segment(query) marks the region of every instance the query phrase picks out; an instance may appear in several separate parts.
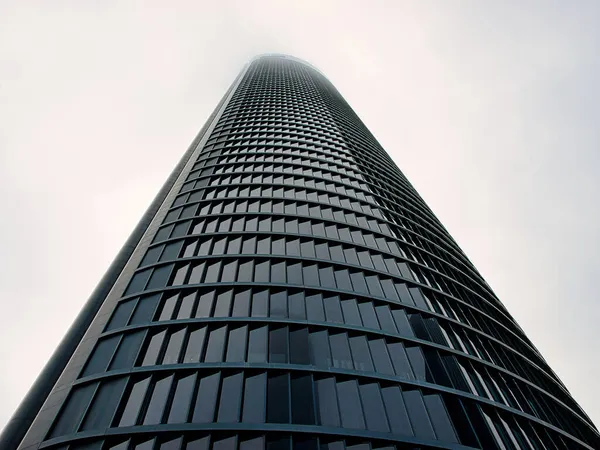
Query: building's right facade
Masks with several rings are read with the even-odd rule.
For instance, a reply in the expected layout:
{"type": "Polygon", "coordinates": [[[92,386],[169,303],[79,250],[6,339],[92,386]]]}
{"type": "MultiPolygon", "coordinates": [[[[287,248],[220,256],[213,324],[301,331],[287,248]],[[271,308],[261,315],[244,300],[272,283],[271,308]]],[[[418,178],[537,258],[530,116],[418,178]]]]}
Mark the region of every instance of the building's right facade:
{"type": "Polygon", "coordinates": [[[329,81],[312,66],[289,57],[270,55],[257,58],[242,72],[183,161],[174,184],[127,262],[89,327],[89,331],[52,391],[58,400],[41,408],[19,448],[130,450],[323,450],[486,449],[515,450],[600,449],[598,431],[412,186],[329,81]]]}

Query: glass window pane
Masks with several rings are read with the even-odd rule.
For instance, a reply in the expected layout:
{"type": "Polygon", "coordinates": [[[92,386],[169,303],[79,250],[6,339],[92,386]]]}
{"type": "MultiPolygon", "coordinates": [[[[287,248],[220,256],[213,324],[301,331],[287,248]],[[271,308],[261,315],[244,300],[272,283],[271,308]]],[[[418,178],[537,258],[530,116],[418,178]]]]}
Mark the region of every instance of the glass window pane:
{"type": "Polygon", "coordinates": [[[269,282],[270,277],[269,276],[269,267],[270,263],[267,259],[267,261],[256,262],[255,268],[254,281],[257,282],[269,282]]]}
{"type": "Polygon", "coordinates": [[[270,317],[287,317],[287,291],[279,291],[271,294],[270,299],[270,317]]]}
{"type": "Polygon", "coordinates": [[[152,320],[157,305],[161,295],[159,294],[149,296],[143,297],[142,296],[138,302],[130,322],[131,325],[140,324],[144,324],[152,320]]]}
{"type": "Polygon", "coordinates": [[[171,334],[167,348],[164,355],[162,364],[176,364],[179,360],[179,356],[185,335],[186,330],[187,329],[183,328],[171,334]]]}
{"type": "Polygon", "coordinates": [[[362,323],[356,301],[357,300],[352,299],[348,300],[342,300],[341,305],[343,311],[344,317],[344,323],[351,325],[362,326],[362,323]]]}
{"type": "Polygon", "coordinates": [[[213,422],[216,401],[219,388],[220,373],[216,373],[205,377],[200,380],[197,397],[193,411],[192,423],[208,423],[213,422]]]}
{"type": "Polygon", "coordinates": [[[306,320],[305,304],[304,293],[302,292],[289,295],[288,299],[289,305],[289,315],[290,319],[302,320],[306,320]]]}
{"type": "Polygon", "coordinates": [[[215,292],[211,290],[200,295],[199,299],[198,306],[195,317],[198,318],[206,318],[211,316],[212,311],[215,292]]]}
{"type": "Polygon", "coordinates": [[[291,331],[290,336],[290,362],[293,364],[310,364],[309,337],[308,330],[305,328],[291,331]]]}
{"type": "Polygon", "coordinates": [[[146,366],[155,365],[161,350],[164,339],[166,335],[166,329],[152,336],[152,337],[149,343],[144,357],[141,365],[146,366]]]}
{"type": "Polygon", "coordinates": [[[398,386],[391,386],[387,387],[383,387],[381,391],[392,433],[404,435],[413,436],[412,428],[400,389],[398,386]]]}
{"type": "Polygon", "coordinates": [[[121,399],[127,380],[127,378],[118,378],[103,382],[94,397],[93,402],[86,415],[80,431],[93,430],[101,430],[109,426],[114,413],[121,399]]]}
{"type": "Polygon", "coordinates": [[[367,429],[374,431],[389,432],[389,429],[383,403],[380,392],[379,386],[375,383],[370,383],[368,384],[360,385],[360,394],[364,411],[365,418],[367,429]]]}
{"type": "Polygon", "coordinates": [[[261,290],[263,291],[254,292],[252,299],[252,317],[267,317],[268,309],[268,300],[269,290],[261,290]]]}
{"type": "Polygon", "coordinates": [[[357,381],[355,380],[350,380],[337,383],[338,398],[342,424],[343,427],[348,428],[365,429],[365,425],[359,395],[357,381]]]}
{"type": "Polygon", "coordinates": [[[330,367],[332,363],[332,359],[330,351],[328,335],[327,331],[321,330],[323,331],[311,332],[309,335],[309,347],[311,364],[317,367],[330,367]]]}
{"type": "Polygon", "coordinates": [[[214,317],[228,317],[231,308],[231,304],[232,290],[228,290],[221,293],[217,296],[215,307],[213,314],[214,317]]]}
{"type": "Polygon", "coordinates": [[[274,363],[288,363],[288,327],[283,327],[281,328],[275,328],[270,330],[269,337],[269,362],[274,363]]]}
{"type": "Polygon", "coordinates": [[[338,295],[333,297],[326,297],[324,300],[324,306],[326,318],[327,322],[339,323],[343,323],[343,319],[340,301],[338,295]]]}
{"type": "Polygon", "coordinates": [[[372,302],[363,302],[358,305],[363,323],[365,327],[376,329],[380,329],[379,324],[377,320],[375,311],[372,302]]]}
{"type": "Polygon", "coordinates": [[[265,448],[264,436],[259,436],[259,437],[253,438],[246,440],[241,441],[239,446],[239,450],[264,450],[265,448]]]}
{"type": "Polygon", "coordinates": [[[111,362],[109,369],[114,370],[125,369],[133,367],[134,363],[137,358],[138,354],[145,332],[145,330],[142,330],[124,335],[118,348],[111,362]]]}
{"type": "Polygon", "coordinates": [[[404,401],[409,414],[415,435],[418,437],[426,439],[437,439],[427,413],[420,390],[411,390],[409,391],[404,391],[403,394],[404,401]]]}
{"type": "Polygon", "coordinates": [[[241,372],[224,377],[223,380],[219,405],[218,422],[226,422],[231,423],[239,421],[242,393],[243,374],[241,372]]]}
{"type": "Polygon", "coordinates": [[[251,329],[249,334],[248,355],[248,362],[267,362],[267,332],[268,330],[266,326],[254,329],[251,329]]]}
{"type": "Polygon", "coordinates": [[[306,297],[306,302],[307,316],[308,320],[313,321],[325,321],[325,317],[324,313],[322,296],[320,293],[315,295],[311,295],[306,297]]]}
{"type": "Polygon", "coordinates": [[[397,376],[408,379],[413,379],[414,377],[404,346],[401,342],[392,342],[387,344],[389,354],[397,376]]]}
{"type": "Polygon", "coordinates": [[[385,305],[375,307],[377,317],[382,330],[391,333],[397,333],[397,330],[395,326],[394,322],[389,306],[385,305]]]}
{"type": "Polygon", "coordinates": [[[222,326],[215,329],[210,332],[204,362],[223,362],[223,356],[227,331],[227,326],[222,326]]]}
{"type": "Polygon", "coordinates": [[[380,373],[385,374],[394,375],[394,370],[389,356],[387,350],[386,344],[384,339],[376,339],[374,340],[369,340],[369,346],[375,367],[375,370],[380,373]]]}
{"type": "Polygon", "coordinates": [[[143,423],[144,425],[159,424],[162,418],[172,382],[173,376],[170,376],[157,381],[152,392],[143,423]]]}
{"type": "Polygon", "coordinates": [[[184,363],[196,363],[201,361],[206,333],[206,326],[196,330],[191,331],[186,350],[184,357],[184,363]]]}
{"type": "Polygon", "coordinates": [[[292,376],[291,385],[292,423],[299,424],[315,424],[313,397],[312,386],[313,386],[312,377],[309,375],[300,375],[298,376],[292,376]]]}
{"type": "Polygon", "coordinates": [[[245,360],[247,337],[247,326],[241,326],[243,327],[235,328],[231,329],[229,333],[228,345],[226,359],[227,362],[244,362],[245,360]]]}
{"type": "Polygon", "coordinates": [[[184,319],[191,318],[195,304],[196,292],[187,295],[183,297],[180,308],[177,314],[177,319],[184,319]]]}
{"type": "Polygon", "coordinates": [[[251,290],[247,289],[236,293],[234,298],[234,302],[232,316],[235,317],[246,317],[250,315],[249,308],[250,310],[250,298],[251,290]]]}
{"type": "Polygon", "coordinates": [[[91,355],[88,360],[84,370],[81,376],[86,376],[105,371],[113,355],[121,337],[121,335],[114,335],[98,341],[91,355]]]}
{"type": "Polygon", "coordinates": [[[436,433],[440,440],[451,442],[458,443],[456,435],[449,416],[442,399],[439,394],[430,394],[428,395],[424,395],[424,400],[436,433]]]}
{"type": "Polygon", "coordinates": [[[339,333],[335,334],[331,334],[329,337],[333,362],[333,367],[352,370],[354,368],[348,342],[348,338],[346,333],[339,333]]]}
{"type": "Polygon", "coordinates": [[[268,378],[267,405],[267,422],[272,423],[289,423],[290,419],[289,414],[289,374],[281,374],[283,375],[272,376],[268,378]]]}
{"type": "Polygon", "coordinates": [[[117,307],[113,313],[109,322],[106,328],[106,331],[126,326],[128,322],[132,312],[137,303],[137,299],[134,299],[118,303],[117,307]]]}
{"type": "Polygon", "coordinates": [[[355,369],[361,371],[367,371],[371,372],[374,370],[368,346],[366,336],[354,336],[349,339],[350,346],[355,369]]]}
{"type": "Polygon", "coordinates": [[[407,347],[406,350],[410,363],[417,380],[426,381],[433,381],[428,369],[423,353],[420,347],[407,347]]]}
{"type": "Polygon", "coordinates": [[[196,381],[196,374],[191,374],[178,380],[175,391],[167,423],[187,423],[189,410],[191,403],[196,381]]]}
{"type": "Polygon", "coordinates": [[[148,282],[148,285],[146,286],[146,290],[157,289],[162,288],[166,286],[171,274],[174,264],[169,264],[154,269],[153,273],[148,282]]]}
{"type": "Polygon", "coordinates": [[[414,337],[414,333],[410,324],[405,309],[395,309],[391,311],[398,330],[400,335],[410,337],[414,337]]]}
{"type": "Polygon", "coordinates": [[[315,381],[315,386],[317,405],[317,419],[319,424],[327,426],[338,427],[340,426],[340,421],[338,407],[338,403],[336,387],[334,378],[325,378],[315,381]]]}
{"type": "Polygon", "coordinates": [[[91,383],[86,385],[75,387],[69,395],[65,404],[62,408],[58,420],[54,425],[51,432],[51,437],[66,435],[75,432],[77,427],[91,400],[99,383],[91,383]]]}
{"type": "Polygon", "coordinates": [[[158,320],[160,321],[167,320],[171,320],[174,311],[177,305],[179,294],[174,294],[176,295],[172,295],[164,300],[161,312],[158,320]]]}
{"type": "Polygon", "coordinates": [[[125,407],[118,425],[120,427],[131,426],[136,424],[140,409],[150,382],[150,376],[136,382],[133,386],[130,393],[125,407]]]}
{"type": "Polygon", "coordinates": [[[245,383],[242,421],[248,423],[262,423],[265,421],[266,403],[266,382],[267,378],[266,373],[262,373],[252,376],[247,376],[245,383]]]}

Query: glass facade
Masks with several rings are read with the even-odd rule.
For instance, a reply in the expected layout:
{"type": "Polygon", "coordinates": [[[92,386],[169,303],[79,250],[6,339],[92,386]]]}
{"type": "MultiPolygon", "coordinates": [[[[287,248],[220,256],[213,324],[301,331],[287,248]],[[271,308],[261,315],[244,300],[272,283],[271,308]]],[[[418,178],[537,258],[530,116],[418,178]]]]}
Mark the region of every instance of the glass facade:
{"type": "Polygon", "coordinates": [[[328,80],[306,63],[285,56],[265,55],[248,64],[212,118],[169,193],[100,310],[86,335],[19,447],[70,450],[273,450],[534,449],[600,449],[598,431],[411,185],[328,80]]]}

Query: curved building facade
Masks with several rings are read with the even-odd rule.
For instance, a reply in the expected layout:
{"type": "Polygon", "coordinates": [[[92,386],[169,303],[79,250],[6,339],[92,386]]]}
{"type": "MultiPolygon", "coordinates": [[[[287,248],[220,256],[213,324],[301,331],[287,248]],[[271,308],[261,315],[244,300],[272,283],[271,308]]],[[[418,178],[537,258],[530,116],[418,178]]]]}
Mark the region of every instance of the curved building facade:
{"type": "Polygon", "coordinates": [[[3,434],[3,448],[69,450],[298,450],[511,449],[600,449],[598,431],[422,199],[329,81],[306,63],[282,55],[266,55],[253,60],[240,74],[187,153],[96,292],[65,341],[3,434]]]}

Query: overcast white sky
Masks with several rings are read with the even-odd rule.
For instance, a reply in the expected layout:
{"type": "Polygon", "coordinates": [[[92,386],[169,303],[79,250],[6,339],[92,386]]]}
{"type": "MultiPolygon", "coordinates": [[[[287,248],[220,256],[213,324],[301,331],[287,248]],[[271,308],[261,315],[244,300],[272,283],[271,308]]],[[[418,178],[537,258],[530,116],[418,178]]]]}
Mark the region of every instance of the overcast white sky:
{"type": "Polygon", "coordinates": [[[3,208],[0,226],[0,427],[5,424],[151,200],[245,62],[260,52],[284,52],[310,61],[330,78],[422,195],[593,420],[600,425],[599,297],[600,181],[600,4],[596,1],[357,1],[215,1],[20,1],[0,0],[0,196],[3,208]]]}

